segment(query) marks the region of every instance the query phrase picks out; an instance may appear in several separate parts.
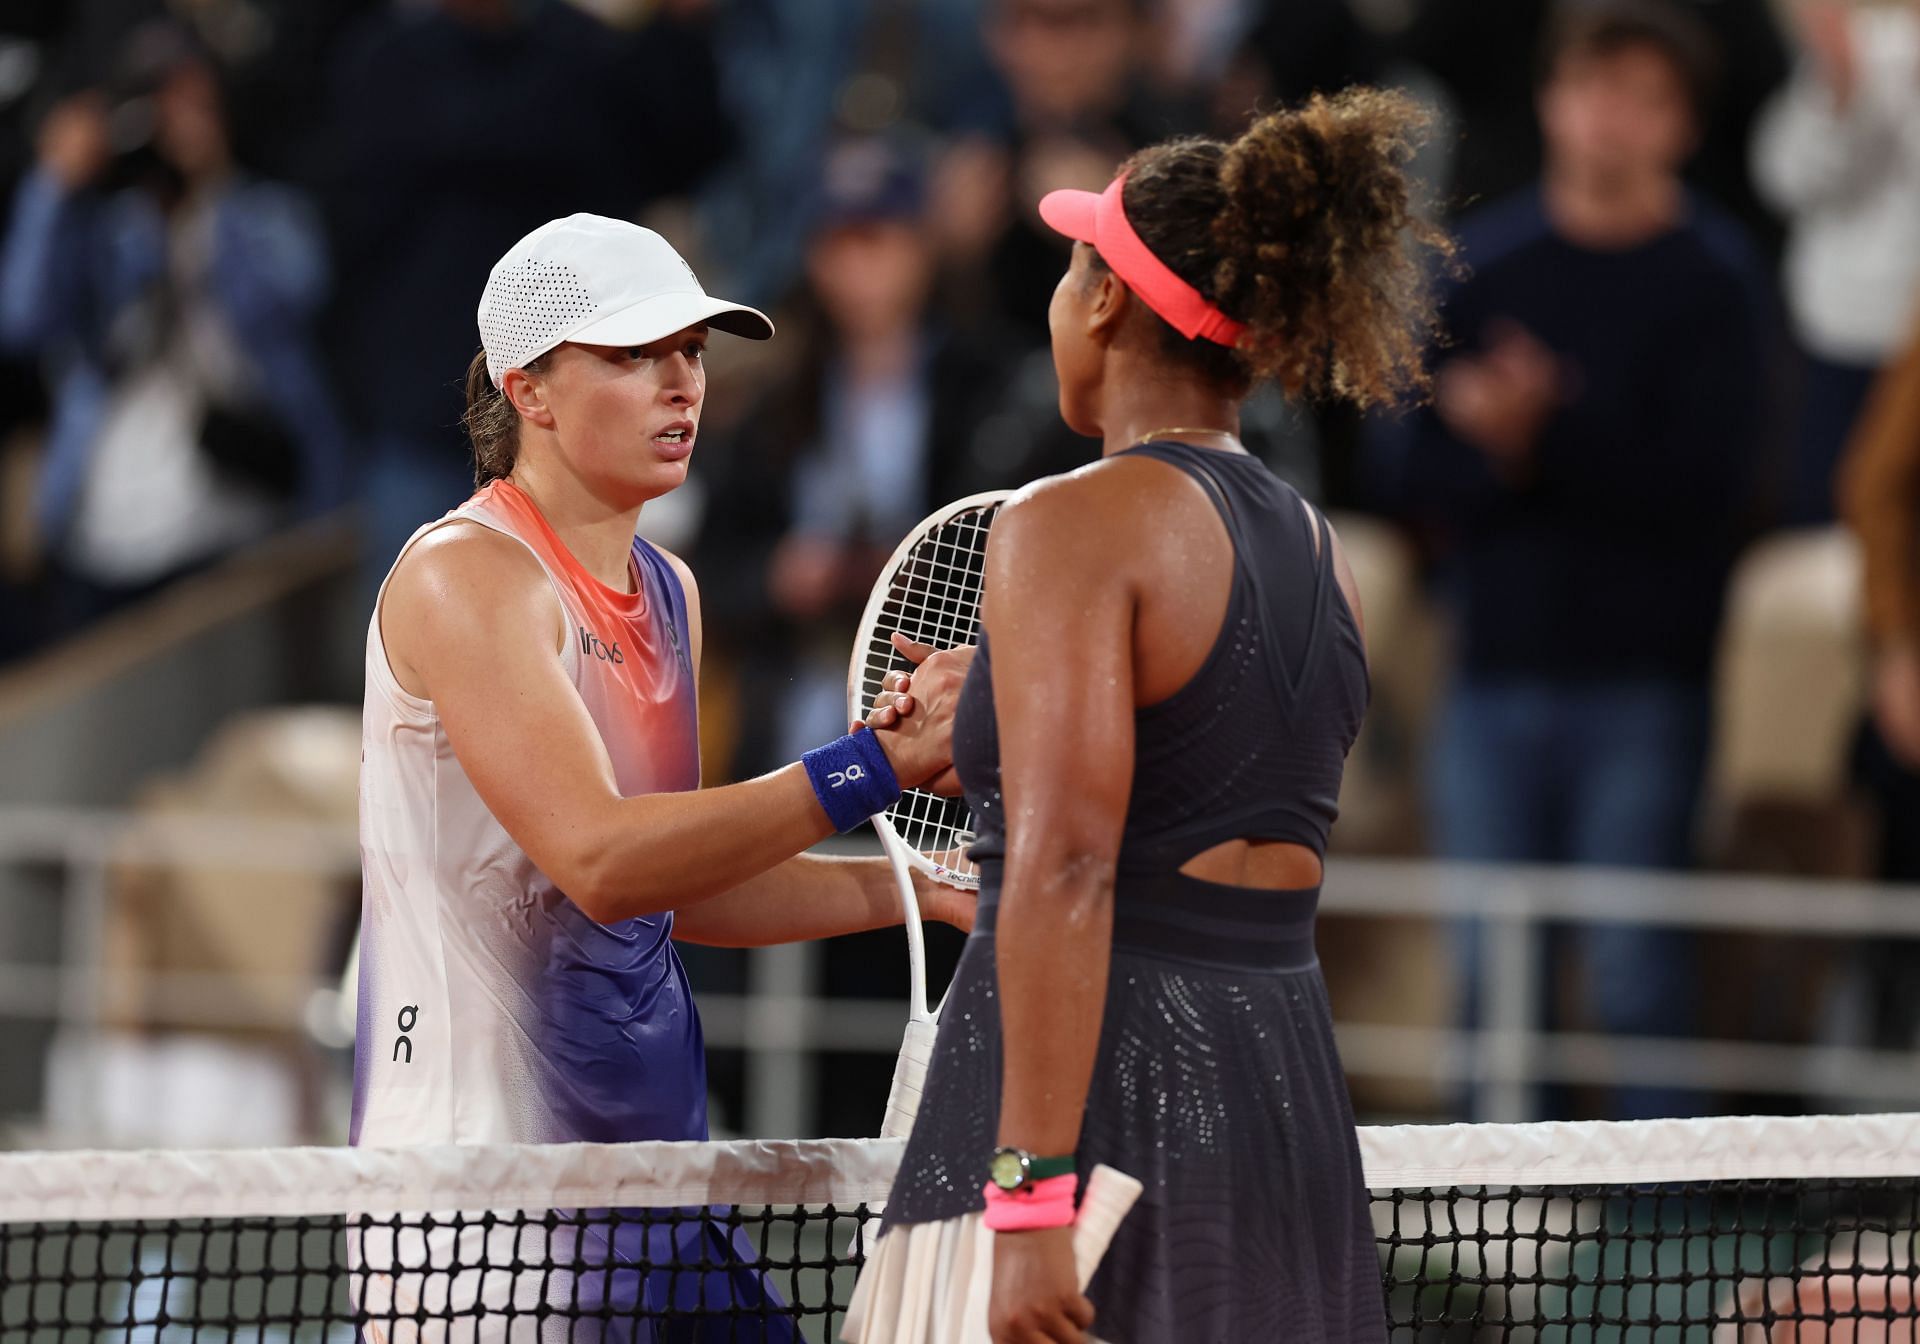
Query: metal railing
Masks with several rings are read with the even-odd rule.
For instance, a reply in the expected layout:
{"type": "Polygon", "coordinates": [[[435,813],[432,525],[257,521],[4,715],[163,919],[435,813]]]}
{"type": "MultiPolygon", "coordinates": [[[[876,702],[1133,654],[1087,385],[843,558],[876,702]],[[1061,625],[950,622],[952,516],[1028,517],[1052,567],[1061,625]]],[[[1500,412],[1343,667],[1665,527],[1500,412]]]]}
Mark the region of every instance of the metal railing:
{"type": "MultiPolygon", "coordinates": [[[[1846,1096],[1894,1107],[1920,1107],[1920,1054],[1845,1046],[1601,1035],[1543,1030],[1536,993],[1542,940],[1532,935],[1544,924],[1611,922],[1842,939],[1920,938],[1920,889],[1824,880],[1346,859],[1330,863],[1321,910],[1338,917],[1477,920],[1483,965],[1478,1028],[1342,1022],[1337,1031],[1350,1074],[1479,1084],[1491,1119],[1523,1119],[1529,1087],[1540,1082],[1666,1085],[1788,1095],[1846,1096]]],[[[0,808],[0,875],[32,864],[61,872],[61,954],[56,963],[0,962],[0,1019],[49,1021],[81,1037],[99,1027],[104,996],[99,955],[108,916],[110,870],[119,864],[306,873],[347,882],[358,878],[357,838],[346,828],[246,818],[164,817],[84,810],[0,808]]],[[[745,1053],[748,1133],[804,1134],[817,1087],[816,1050],[894,1052],[906,1017],[905,1003],[826,997],[819,946],[805,944],[752,950],[745,993],[702,995],[700,1005],[708,1044],[745,1053]]],[[[303,1005],[296,1019],[253,1022],[258,1027],[341,1038],[339,987],[329,978],[158,971],[142,974],[142,1007],[158,1026],[232,1028],[236,1011],[257,1010],[263,994],[303,1005]]]]}

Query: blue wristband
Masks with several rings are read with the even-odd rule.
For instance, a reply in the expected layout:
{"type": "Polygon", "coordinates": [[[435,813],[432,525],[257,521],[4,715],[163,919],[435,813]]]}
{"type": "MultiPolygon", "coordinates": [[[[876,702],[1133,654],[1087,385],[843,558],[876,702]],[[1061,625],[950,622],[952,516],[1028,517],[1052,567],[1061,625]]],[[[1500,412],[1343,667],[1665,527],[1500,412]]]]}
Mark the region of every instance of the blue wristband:
{"type": "Polygon", "coordinates": [[[804,754],[801,760],[820,804],[837,830],[844,833],[895,803],[903,793],[893,769],[873,732],[862,729],[804,754]]]}

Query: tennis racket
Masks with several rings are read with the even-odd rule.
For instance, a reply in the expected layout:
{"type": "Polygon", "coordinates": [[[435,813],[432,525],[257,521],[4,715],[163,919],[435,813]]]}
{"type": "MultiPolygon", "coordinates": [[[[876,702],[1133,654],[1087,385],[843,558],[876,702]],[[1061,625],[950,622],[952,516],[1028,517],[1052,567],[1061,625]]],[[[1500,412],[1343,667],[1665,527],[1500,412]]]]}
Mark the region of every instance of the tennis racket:
{"type": "MultiPolygon", "coordinates": [[[[1007,493],[995,492],[971,496],[944,507],[921,522],[897,548],[872,588],[852,654],[848,685],[849,716],[856,721],[865,719],[890,672],[911,669],[911,664],[889,641],[895,632],[938,650],[978,642],[986,542],[990,527],[1007,493]]],[[[902,903],[910,966],[910,1013],[882,1127],[882,1137],[904,1137],[917,1112],[942,1005],[928,1003],[924,935],[911,874],[916,870],[961,889],[978,889],[979,874],[964,852],[973,839],[973,819],[965,801],[911,788],[873,822],[895,875],[902,903]]]]}

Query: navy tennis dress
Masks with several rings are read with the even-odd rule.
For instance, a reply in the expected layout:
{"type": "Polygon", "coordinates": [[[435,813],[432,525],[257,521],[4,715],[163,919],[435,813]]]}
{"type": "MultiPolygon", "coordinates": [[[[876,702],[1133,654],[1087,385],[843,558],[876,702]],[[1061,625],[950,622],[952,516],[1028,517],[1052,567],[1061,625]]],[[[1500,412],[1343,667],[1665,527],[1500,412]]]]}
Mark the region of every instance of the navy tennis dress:
{"type": "MultiPolygon", "coordinates": [[[[1221,513],[1235,549],[1235,570],[1223,628],[1198,674],[1172,698],[1136,713],[1136,768],[1117,872],[1111,972],[1100,1046],[1077,1155],[1082,1176],[1102,1162],[1144,1181],[1145,1193],[1125,1220],[1091,1285],[1098,1337],[1113,1344],[1227,1344],[1284,1339],[1290,1344],[1377,1344],[1386,1337],[1381,1281],[1351,1109],[1313,939],[1318,890],[1260,891],[1208,883],[1179,873],[1186,860],[1236,837],[1294,842],[1324,853],[1345,761],[1367,706],[1368,684],[1360,632],[1336,581],[1325,523],[1254,457],[1156,441],[1128,451],[1168,463],[1200,481],[1221,513]]],[[[887,1208],[888,1229],[978,1214],[989,1158],[996,1145],[1002,1068],[993,933],[1004,868],[1005,826],[988,650],[984,640],[959,699],[954,756],[976,819],[982,887],[978,917],[944,1010],[920,1112],[887,1208]]]]}

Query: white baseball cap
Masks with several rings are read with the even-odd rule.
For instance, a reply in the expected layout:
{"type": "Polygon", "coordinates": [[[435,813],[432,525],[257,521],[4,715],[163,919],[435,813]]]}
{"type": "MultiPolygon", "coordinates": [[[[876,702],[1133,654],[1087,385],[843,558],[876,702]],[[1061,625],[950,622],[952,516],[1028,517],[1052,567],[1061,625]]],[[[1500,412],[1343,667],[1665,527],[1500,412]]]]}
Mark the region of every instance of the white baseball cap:
{"type": "Polygon", "coordinates": [[[478,307],[478,323],[491,381],[498,388],[507,371],[523,366],[566,341],[618,346],[644,345],[705,321],[716,329],[752,339],[770,339],[774,324],[757,309],[707,296],[690,267],[659,233],[626,221],[581,213],[549,222],[520,239],[492,268],[478,307]]]}

